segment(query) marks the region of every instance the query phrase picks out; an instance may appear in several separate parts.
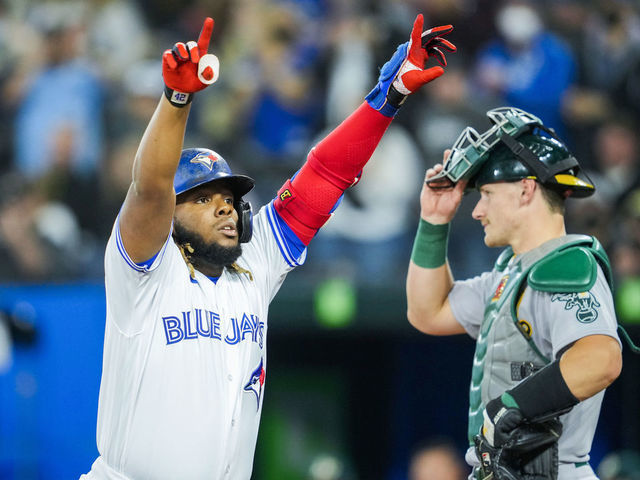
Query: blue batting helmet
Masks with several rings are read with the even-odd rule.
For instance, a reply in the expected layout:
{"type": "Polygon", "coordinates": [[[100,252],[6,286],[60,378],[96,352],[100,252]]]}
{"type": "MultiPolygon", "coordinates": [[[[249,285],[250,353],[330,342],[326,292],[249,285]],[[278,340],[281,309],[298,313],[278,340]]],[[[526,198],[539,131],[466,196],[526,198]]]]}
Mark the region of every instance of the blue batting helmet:
{"type": "Polygon", "coordinates": [[[176,195],[180,194],[211,181],[224,179],[226,184],[230,187],[235,197],[239,199],[247,193],[254,187],[255,181],[250,177],[243,175],[237,175],[233,174],[228,164],[223,157],[212,150],[203,148],[191,148],[183,150],[174,179],[174,188],[176,195]]]}
{"type": "Polygon", "coordinates": [[[245,201],[241,198],[254,187],[255,181],[246,175],[234,175],[224,158],[212,150],[200,148],[183,149],[174,180],[174,188],[176,195],[180,194],[207,183],[218,180],[224,180],[231,190],[234,196],[234,207],[239,216],[238,225],[239,243],[245,243],[252,238],[252,213],[250,203],[245,201]]]}

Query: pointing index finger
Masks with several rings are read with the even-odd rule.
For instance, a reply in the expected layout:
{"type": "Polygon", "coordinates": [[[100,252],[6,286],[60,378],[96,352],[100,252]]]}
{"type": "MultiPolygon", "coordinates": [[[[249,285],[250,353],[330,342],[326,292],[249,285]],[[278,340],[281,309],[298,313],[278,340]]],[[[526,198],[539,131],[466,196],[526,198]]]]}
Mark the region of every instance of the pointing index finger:
{"type": "Polygon", "coordinates": [[[208,49],[213,28],[214,24],[214,20],[210,17],[207,17],[205,20],[197,42],[199,54],[202,56],[206,54],[208,49]]]}
{"type": "Polygon", "coordinates": [[[413,28],[411,34],[412,45],[419,45],[420,36],[422,32],[424,20],[422,14],[418,14],[414,22],[413,28]]]}

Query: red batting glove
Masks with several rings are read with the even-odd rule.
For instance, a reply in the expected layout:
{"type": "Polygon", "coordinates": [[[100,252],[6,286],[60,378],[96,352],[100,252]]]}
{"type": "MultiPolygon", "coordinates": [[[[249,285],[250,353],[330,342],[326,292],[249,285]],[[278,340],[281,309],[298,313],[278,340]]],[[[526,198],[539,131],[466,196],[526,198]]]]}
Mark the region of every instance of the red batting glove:
{"type": "Polygon", "coordinates": [[[388,117],[393,117],[409,95],[415,92],[425,84],[442,75],[445,71],[439,66],[424,69],[429,57],[435,57],[442,66],[446,66],[446,59],[443,50],[454,52],[458,49],[453,44],[441,37],[453,31],[452,25],[441,26],[432,28],[423,33],[423,17],[421,14],[416,17],[409,41],[399,45],[396,51],[389,61],[383,65],[377,84],[365,98],[371,107],[388,117]]]}
{"type": "Polygon", "coordinates": [[[408,95],[416,91],[425,84],[442,75],[444,71],[442,67],[424,68],[429,57],[434,57],[442,66],[446,66],[446,60],[443,49],[454,53],[457,49],[454,44],[441,37],[453,31],[453,25],[448,25],[435,27],[423,32],[423,15],[419,14],[414,23],[409,44],[407,58],[393,83],[396,90],[404,95],[408,95]]]}
{"type": "Polygon", "coordinates": [[[207,53],[215,20],[207,16],[205,20],[197,42],[191,41],[187,43],[178,42],[169,50],[165,50],[162,57],[163,62],[162,71],[167,99],[175,106],[182,107],[191,102],[194,93],[205,88],[210,84],[216,81],[219,73],[219,63],[217,57],[207,53]]]}

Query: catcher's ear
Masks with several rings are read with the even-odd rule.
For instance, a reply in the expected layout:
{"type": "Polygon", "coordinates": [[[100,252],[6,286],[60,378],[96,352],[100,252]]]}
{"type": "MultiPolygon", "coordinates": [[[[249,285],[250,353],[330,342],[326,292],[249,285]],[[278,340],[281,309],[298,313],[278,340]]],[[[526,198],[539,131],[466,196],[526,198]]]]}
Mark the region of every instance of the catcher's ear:
{"type": "Polygon", "coordinates": [[[520,181],[521,193],[520,191],[521,203],[524,205],[529,204],[532,200],[537,189],[537,184],[535,180],[531,179],[522,179],[520,181]]]}

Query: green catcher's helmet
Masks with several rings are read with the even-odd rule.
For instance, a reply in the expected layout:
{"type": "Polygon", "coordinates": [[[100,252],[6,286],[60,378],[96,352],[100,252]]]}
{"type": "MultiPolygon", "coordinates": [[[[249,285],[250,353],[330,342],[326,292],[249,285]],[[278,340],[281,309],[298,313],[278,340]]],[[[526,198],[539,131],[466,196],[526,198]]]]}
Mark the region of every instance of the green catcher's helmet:
{"type": "Polygon", "coordinates": [[[540,119],[522,110],[512,107],[502,107],[488,111],[487,115],[494,125],[481,135],[471,127],[466,128],[455,143],[442,171],[427,182],[434,188],[443,188],[462,180],[468,180],[468,188],[477,188],[485,184],[506,181],[515,181],[525,178],[534,179],[546,187],[557,192],[565,198],[570,196],[580,198],[592,195],[596,188],[586,174],[582,172],[577,160],[560,140],[552,129],[545,127],[540,119]]]}

